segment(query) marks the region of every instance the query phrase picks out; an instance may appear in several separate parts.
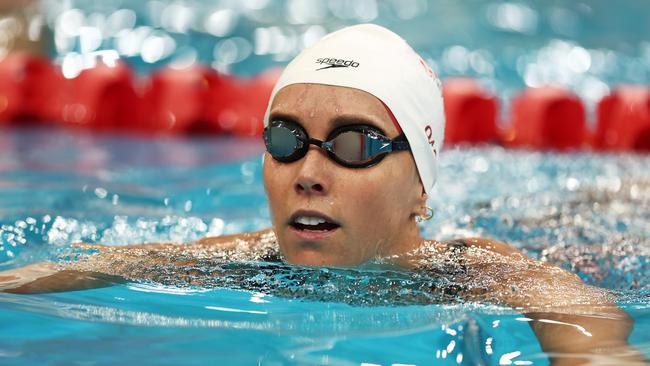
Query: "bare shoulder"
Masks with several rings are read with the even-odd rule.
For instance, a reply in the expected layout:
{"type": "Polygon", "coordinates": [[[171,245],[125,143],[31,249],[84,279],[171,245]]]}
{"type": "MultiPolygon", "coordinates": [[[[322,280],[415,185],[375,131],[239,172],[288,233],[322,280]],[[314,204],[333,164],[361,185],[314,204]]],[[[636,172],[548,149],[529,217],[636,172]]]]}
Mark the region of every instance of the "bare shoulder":
{"type": "Polygon", "coordinates": [[[575,274],[565,270],[550,263],[533,258],[526,255],[513,246],[501,241],[487,238],[476,237],[457,240],[455,242],[463,242],[469,250],[465,252],[464,258],[468,264],[474,265],[478,268],[485,270],[490,267],[495,267],[499,270],[494,272],[503,275],[513,276],[517,274],[525,273],[531,278],[539,279],[543,278],[550,279],[548,278],[562,279],[566,281],[582,283],[582,280],[575,274]],[[505,265],[509,267],[507,270],[502,267],[505,265]]]}
{"type": "Polygon", "coordinates": [[[461,261],[466,264],[475,263],[488,259],[487,256],[504,258],[513,256],[524,257],[522,253],[512,246],[500,241],[486,238],[474,237],[439,241],[433,240],[425,240],[422,246],[415,251],[411,257],[417,261],[423,261],[427,262],[436,258],[446,258],[452,255],[455,261],[461,261]]]}
{"type": "Polygon", "coordinates": [[[503,255],[522,255],[522,253],[514,247],[504,242],[492,239],[486,238],[476,237],[470,238],[458,239],[448,242],[451,243],[461,243],[470,248],[480,249],[492,252],[503,255]]]}
{"type": "Polygon", "coordinates": [[[461,256],[465,264],[473,266],[480,269],[484,269],[488,267],[501,267],[505,265],[511,268],[508,270],[499,270],[500,273],[519,271],[534,272],[538,274],[544,273],[556,275],[565,275],[572,278],[577,279],[577,276],[562,269],[550,263],[533,258],[526,255],[513,246],[501,241],[488,238],[476,237],[445,241],[441,243],[446,251],[450,248],[462,248],[461,250],[455,249],[461,256]]]}

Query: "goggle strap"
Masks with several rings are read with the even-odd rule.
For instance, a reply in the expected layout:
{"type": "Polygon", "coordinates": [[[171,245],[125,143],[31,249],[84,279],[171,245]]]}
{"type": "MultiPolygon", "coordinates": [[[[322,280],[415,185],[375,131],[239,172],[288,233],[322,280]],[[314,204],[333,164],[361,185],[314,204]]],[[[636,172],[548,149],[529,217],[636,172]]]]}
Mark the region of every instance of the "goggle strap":
{"type": "Polygon", "coordinates": [[[397,141],[393,140],[392,143],[392,151],[399,151],[410,150],[410,145],[408,141],[406,140],[397,141]]]}

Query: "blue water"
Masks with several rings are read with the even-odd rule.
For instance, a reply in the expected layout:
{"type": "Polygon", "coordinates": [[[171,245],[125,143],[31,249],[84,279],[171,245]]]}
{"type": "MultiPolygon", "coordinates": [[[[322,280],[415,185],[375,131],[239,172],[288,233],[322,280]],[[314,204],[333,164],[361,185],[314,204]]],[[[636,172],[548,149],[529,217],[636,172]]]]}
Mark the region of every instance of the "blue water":
{"type": "MultiPolygon", "coordinates": [[[[284,267],[273,273],[252,262],[233,263],[230,276],[201,287],[180,283],[133,282],[102,289],[27,296],[0,294],[0,364],[85,364],[102,365],[125,364],[161,365],[221,363],[246,365],[319,364],[505,364],[508,360],[540,365],[548,363],[526,321],[517,312],[492,305],[437,301],[405,296],[381,284],[416,285],[419,279],[406,274],[284,267]]],[[[228,138],[183,137],[156,139],[42,129],[5,129],[0,130],[0,269],[13,268],[68,252],[70,243],[79,240],[115,245],[164,241],[187,242],[201,237],[264,228],[270,223],[261,180],[261,142],[228,138]]],[[[447,149],[441,154],[441,178],[431,202],[437,217],[421,228],[426,236],[436,238],[482,235],[512,243],[531,256],[550,261],[578,273],[587,283],[614,290],[621,306],[636,320],[630,342],[650,356],[650,238],[650,212],[650,157],[642,155],[593,155],[585,153],[559,154],[504,150],[498,147],[447,149]]]]}

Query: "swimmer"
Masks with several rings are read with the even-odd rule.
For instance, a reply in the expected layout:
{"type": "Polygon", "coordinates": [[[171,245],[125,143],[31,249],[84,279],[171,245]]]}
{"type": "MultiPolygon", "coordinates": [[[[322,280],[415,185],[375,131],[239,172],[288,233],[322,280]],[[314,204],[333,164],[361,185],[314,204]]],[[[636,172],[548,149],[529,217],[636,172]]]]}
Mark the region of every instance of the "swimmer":
{"type": "MultiPolygon", "coordinates": [[[[0,290],[15,293],[32,293],[86,289],[131,280],[162,281],[156,270],[162,266],[175,266],[179,268],[214,258],[282,262],[306,266],[355,267],[378,259],[388,267],[435,273],[451,273],[458,282],[455,293],[467,301],[484,301],[509,306],[525,314],[544,351],[549,354],[554,365],[584,364],[594,357],[608,357],[611,363],[644,363],[644,357],[626,343],[632,327],[631,318],[615,305],[606,292],[586,285],[575,275],[552,265],[529,258],[505,243],[483,238],[437,241],[422,239],[417,221],[431,218],[432,212],[426,205],[437,178],[438,155],[443,141],[444,115],[440,81],[428,66],[402,38],[380,26],[364,24],[345,28],[330,34],[302,52],[287,66],[273,90],[265,116],[263,180],[271,211],[272,228],[257,232],[206,238],[187,244],[142,244],[123,247],[81,244],[75,246],[90,252],[70,261],[40,263],[0,273],[0,290]]],[[[179,270],[177,274],[191,280],[193,273],[179,270]]],[[[216,268],[210,275],[219,276],[221,272],[216,268]]]]}

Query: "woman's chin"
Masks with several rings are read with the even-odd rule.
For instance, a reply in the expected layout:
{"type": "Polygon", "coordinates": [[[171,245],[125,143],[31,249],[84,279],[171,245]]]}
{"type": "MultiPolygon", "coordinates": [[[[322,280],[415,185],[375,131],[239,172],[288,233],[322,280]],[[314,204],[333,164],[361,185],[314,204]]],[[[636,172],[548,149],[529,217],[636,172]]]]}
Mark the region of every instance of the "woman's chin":
{"type": "Polygon", "coordinates": [[[296,244],[298,245],[289,251],[285,251],[285,257],[288,263],[296,265],[309,266],[338,267],[355,266],[359,262],[351,260],[352,258],[332,248],[325,248],[318,246],[313,246],[302,244],[296,244]]]}

